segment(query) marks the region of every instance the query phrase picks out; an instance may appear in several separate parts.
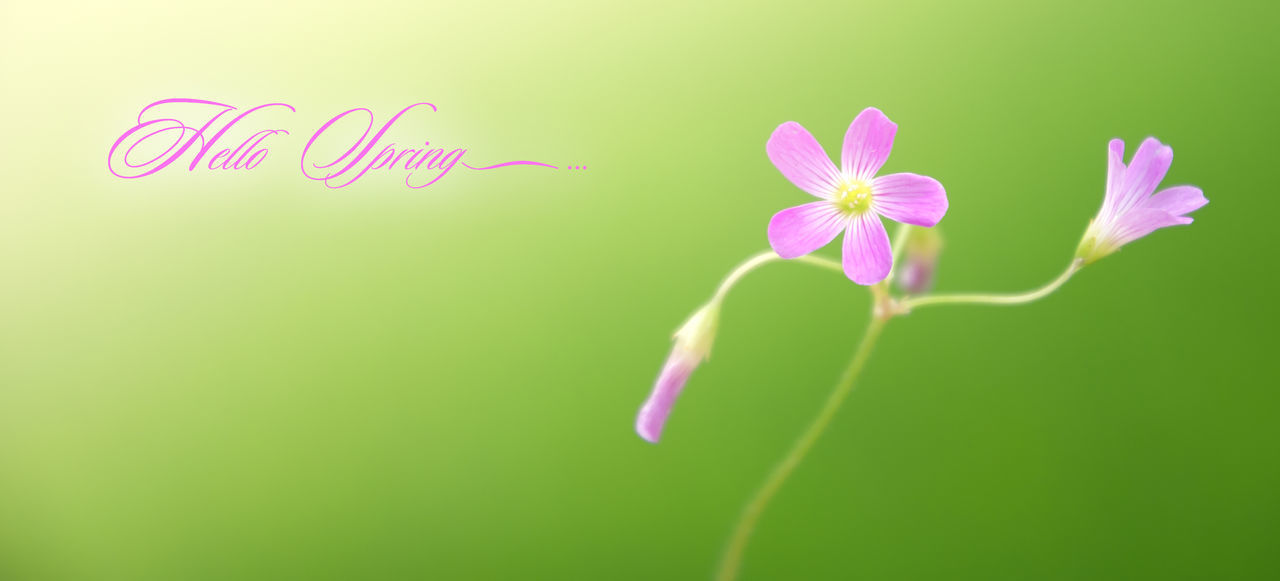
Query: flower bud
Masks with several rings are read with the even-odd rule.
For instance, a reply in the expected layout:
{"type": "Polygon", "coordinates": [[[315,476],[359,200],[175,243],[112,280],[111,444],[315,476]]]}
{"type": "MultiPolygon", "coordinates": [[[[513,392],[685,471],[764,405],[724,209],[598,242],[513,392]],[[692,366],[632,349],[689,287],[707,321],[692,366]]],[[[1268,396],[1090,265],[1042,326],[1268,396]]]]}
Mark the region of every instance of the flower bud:
{"type": "Polygon", "coordinates": [[[904,259],[894,280],[901,291],[907,294],[923,294],[933,287],[938,260],[943,244],[941,235],[937,228],[922,228],[916,227],[908,231],[904,259]]]}
{"type": "Polygon", "coordinates": [[[688,379],[699,364],[709,356],[717,328],[720,306],[718,302],[714,302],[699,309],[676,331],[672,350],[658,377],[650,394],[640,410],[636,422],[636,431],[643,439],[654,443],[658,441],[670,411],[688,379]]]}

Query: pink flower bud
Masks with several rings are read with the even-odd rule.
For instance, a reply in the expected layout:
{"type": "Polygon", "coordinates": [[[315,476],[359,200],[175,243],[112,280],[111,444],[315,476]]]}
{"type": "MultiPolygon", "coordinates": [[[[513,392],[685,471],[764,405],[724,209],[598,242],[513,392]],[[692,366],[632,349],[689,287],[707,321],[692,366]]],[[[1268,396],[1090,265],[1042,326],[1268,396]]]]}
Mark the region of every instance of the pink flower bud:
{"type": "Polygon", "coordinates": [[[675,334],[673,348],[656,381],[648,398],[640,410],[636,420],[636,431],[644,439],[653,443],[657,443],[672,407],[692,373],[701,362],[708,357],[718,325],[719,305],[717,301],[700,308],[675,334]]]}
{"type": "Polygon", "coordinates": [[[908,233],[906,244],[904,261],[895,279],[897,285],[905,294],[922,294],[928,292],[933,287],[937,265],[942,246],[942,237],[937,228],[912,228],[908,233]]]}

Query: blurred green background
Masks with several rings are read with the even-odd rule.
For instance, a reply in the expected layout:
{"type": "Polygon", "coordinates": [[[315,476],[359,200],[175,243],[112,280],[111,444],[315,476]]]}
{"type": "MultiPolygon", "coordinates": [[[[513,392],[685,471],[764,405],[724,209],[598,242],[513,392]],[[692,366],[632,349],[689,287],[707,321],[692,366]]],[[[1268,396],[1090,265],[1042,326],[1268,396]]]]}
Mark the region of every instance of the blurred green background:
{"type": "Polygon", "coordinates": [[[635,437],[631,423],[669,348],[668,336],[737,261],[767,246],[764,227],[774,211],[809,200],[768,163],[763,143],[781,121],[804,123],[832,153],[856,112],[877,105],[901,126],[887,171],[916,171],[942,180],[951,198],[938,290],[1020,291],[1043,283],[1063,268],[1103,196],[1106,140],[1157,135],[1177,152],[1167,184],[1196,183],[1212,201],[1189,227],[1162,231],[1089,268],[1053,297],[1022,308],[939,307],[893,321],[838,421],[764,516],[746,559],[743,579],[1274,579],[1280,576],[1280,430],[1277,383],[1274,233],[1279,9],[1267,2],[879,3],[304,3],[229,2],[190,6],[161,1],[67,5],[7,2],[0,5],[0,191],[0,580],[702,579],[709,576],[740,506],[818,408],[849,356],[866,318],[867,294],[840,276],[796,264],[772,265],[747,278],[728,299],[713,360],[696,373],[657,447],[635,437]],[[264,165],[251,173],[168,170],[144,180],[117,180],[105,171],[105,152],[145,103],[168,97],[208,98],[247,107],[278,99],[298,107],[264,165]],[[416,131],[424,138],[470,148],[471,162],[523,159],[589,166],[582,172],[521,168],[455,174],[426,190],[407,190],[396,177],[367,177],[353,187],[331,191],[299,175],[296,156],[311,131],[337,112],[363,105],[384,116],[421,99],[441,108],[416,131]]]}

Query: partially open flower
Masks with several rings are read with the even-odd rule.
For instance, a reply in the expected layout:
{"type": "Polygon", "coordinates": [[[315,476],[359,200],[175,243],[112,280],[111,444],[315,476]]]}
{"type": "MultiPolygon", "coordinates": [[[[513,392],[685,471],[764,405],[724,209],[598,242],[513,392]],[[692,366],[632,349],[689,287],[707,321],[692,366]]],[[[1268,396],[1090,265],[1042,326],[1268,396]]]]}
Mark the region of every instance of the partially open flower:
{"type": "Polygon", "coordinates": [[[1173,150],[1150,136],[1138,148],[1128,166],[1123,163],[1124,141],[1114,138],[1109,144],[1109,159],[1106,189],[1103,205],[1098,214],[1091,222],[1076,252],[1076,257],[1089,264],[1114,252],[1124,245],[1147,235],[1158,229],[1170,226],[1189,224],[1194,220],[1186,215],[1208,203],[1201,190],[1193,186],[1174,186],[1153,194],[1171,166],[1173,150]]]}
{"type": "Polygon", "coordinates": [[[717,301],[700,308],[676,331],[672,350],[648,398],[641,408],[636,421],[636,431],[644,440],[657,443],[671,409],[691,374],[702,361],[708,358],[718,324],[720,305],[717,301]]]}

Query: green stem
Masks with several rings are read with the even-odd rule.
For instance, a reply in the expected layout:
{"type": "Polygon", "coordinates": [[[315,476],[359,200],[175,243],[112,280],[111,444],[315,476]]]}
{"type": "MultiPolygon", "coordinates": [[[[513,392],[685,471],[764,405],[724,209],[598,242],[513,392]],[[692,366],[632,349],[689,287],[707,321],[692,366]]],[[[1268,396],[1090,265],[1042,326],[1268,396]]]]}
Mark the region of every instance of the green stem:
{"type": "Polygon", "coordinates": [[[737,577],[745,549],[758,520],[772,499],[819,439],[854,386],[857,378],[863,369],[876,342],[888,318],[876,316],[872,318],[850,362],[816,418],[809,425],[784,458],[777,464],[764,483],[743,509],[715,577],[717,581],[731,581],[737,577]]]}
{"type": "Polygon", "coordinates": [[[898,270],[901,255],[906,245],[912,226],[905,223],[899,223],[898,227],[893,238],[891,254],[892,260],[892,268],[890,272],[883,282],[887,285],[892,282],[898,270]]]}
{"type": "Polygon", "coordinates": [[[1074,259],[1064,272],[1051,282],[1037,289],[1023,293],[1015,294],[969,294],[933,295],[906,299],[900,302],[897,309],[899,313],[906,313],[923,306],[946,304],[975,304],[1008,305],[1022,304],[1035,301],[1054,292],[1069,280],[1083,265],[1083,261],[1079,259],[1074,259]]]}
{"type": "MultiPolygon", "coordinates": [[[[748,273],[758,267],[775,260],[783,260],[774,252],[770,250],[756,254],[739,265],[721,283],[711,301],[713,303],[721,302],[733,286],[748,273]]],[[[791,260],[830,269],[843,274],[843,268],[840,263],[832,260],[811,255],[805,255],[791,260]]]]}

